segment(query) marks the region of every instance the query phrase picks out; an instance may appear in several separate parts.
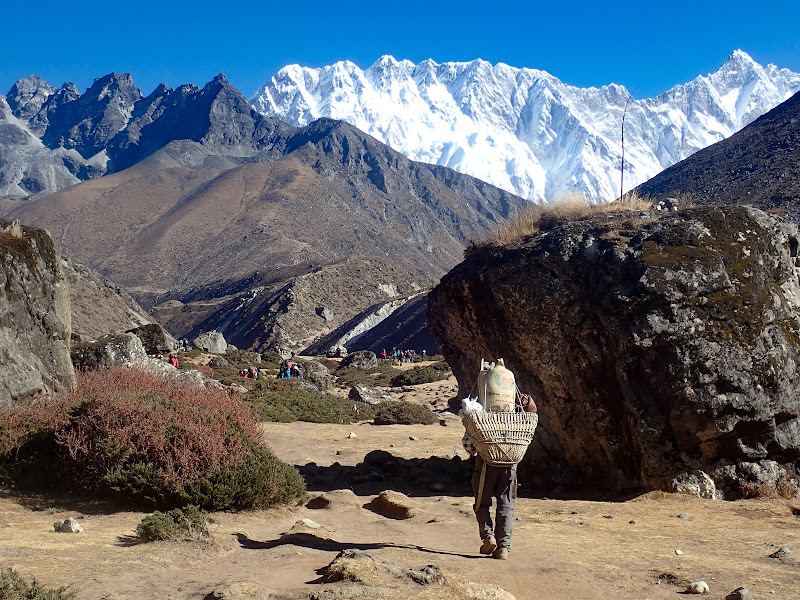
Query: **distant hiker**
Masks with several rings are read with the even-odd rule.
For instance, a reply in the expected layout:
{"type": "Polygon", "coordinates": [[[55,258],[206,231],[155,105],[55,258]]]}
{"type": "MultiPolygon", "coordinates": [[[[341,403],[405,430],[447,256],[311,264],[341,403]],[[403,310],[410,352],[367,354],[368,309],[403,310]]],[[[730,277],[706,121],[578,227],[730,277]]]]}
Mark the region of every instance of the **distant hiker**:
{"type": "Polygon", "coordinates": [[[422,351],[422,359],[423,361],[426,360],[426,351],[424,348],[422,351]]]}
{"type": "Polygon", "coordinates": [[[381,356],[383,360],[386,360],[387,358],[387,353],[386,349],[383,349],[381,353],[381,356]]]}
{"type": "Polygon", "coordinates": [[[171,365],[177,368],[179,365],[178,356],[174,354],[173,353],[170,357],[169,361],[171,365]]]}

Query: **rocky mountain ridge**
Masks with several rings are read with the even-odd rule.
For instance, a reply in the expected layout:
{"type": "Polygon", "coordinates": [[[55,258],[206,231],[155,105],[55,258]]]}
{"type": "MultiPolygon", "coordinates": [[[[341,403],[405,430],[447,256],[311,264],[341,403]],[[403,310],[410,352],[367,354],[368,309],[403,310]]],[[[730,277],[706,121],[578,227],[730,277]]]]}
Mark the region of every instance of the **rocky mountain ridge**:
{"type": "Polygon", "coordinates": [[[185,140],[201,143],[207,153],[227,155],[232,162],[268,160],[281,154],[283,142],[294,129],[281,122],[258,115],[241,95],[221,73],[202,88],[185,84],[174,89],[161,85],[145,98],[134,84],[130,74],[112,73],[99,78],[82,94],[69,82],[57,90],[35,75],[18,81],[4,98],[0,96],[0,196],[25,197],[36,194],[50,193],[85,180],[120,171],[148,157],[171,142],[185,140]]]}
{"type": "MultiPolygon", "coordinates": [[[[127,290],[148,309],[155,309],[171,332],[183,338],[201,329],[221,329],[230,342],[243,348],[266,349],[278,344],[300,350],[381,300],[404,296],[429,287],[460,259],[469,240],[484,238],[492,227],[516,215],[527,202],[483,182],[440,166],[415,163],[345,122],[322,119],[299,130],[260,115],[221,77],[200,90],[184,88],[165,95],[149,118],[141,111],[158,103],[144,99],[135,102],[127,126],[111,138],[108,166],[123,160],[127,152],[146,153],[168,139],[157,137],[159,119],[205,113],[208,126],[171,141],[126,169],[51,194],[17,202],[11,216],[51,231],[65,255],[93,268],[127,290]],[[334,311],[333,322],[318,319],[315,305],[303,306],[304,316],[287,316],[303,303],[288,301],[290,291],[302,288],[302,279],[335,272],[339,282],[321,287],[334,296],[351,288],[349,278],[356,278],[360,289],[348,297],[349,307],[334,311]],[[364,278],[360,264],[384,265],[391,277],[364,278]],[[136,138],[134,124],[153,119],[136,138]],[[295,324],[307,323],[312,328],[301,333],[295,324]],[[155,306],[168,302],[163,312],[155,306]]],[[[333,297],[318,300],[319,307],[339,302],[333,297]]],[[[83,142],[74,136],[72,152],[83,142]]]]}
{"type": "Polygon", "coordinates": [[[725,204],[736,202],[751,204],[761,209],[779,213],[796,223],[800,223],[800,125],[800,92],[756,120],[732,136],[696,153],[636,188],[640,194],[660,200],[672,197],[687,197],[698,204],[725,204]]]}
{"type": "Polygon", "coordinates": [[[576,191],[595,201],[610,201],[619,196],[621,155],[620,136],[622,119],[627,102],[625,125],[625,191],[630,189],[698,150],[727,137],[800,90],[800,74],[771,65],[763,67],[738,49],[713,73],[675,87],[654,98],[633,100],[626,88],[613,84],[597,88],[576,88],[543,71],[481,61],[441,63],[428,60],[416,64],[384,56],[364,71],[348,60],[317,69],[291,65],[283,68],[251,98],[257,111],[299,127],[323,116],[345,120],[416,161],[445,165],[537,202],[554,199],[562,194],[576,191]]]}

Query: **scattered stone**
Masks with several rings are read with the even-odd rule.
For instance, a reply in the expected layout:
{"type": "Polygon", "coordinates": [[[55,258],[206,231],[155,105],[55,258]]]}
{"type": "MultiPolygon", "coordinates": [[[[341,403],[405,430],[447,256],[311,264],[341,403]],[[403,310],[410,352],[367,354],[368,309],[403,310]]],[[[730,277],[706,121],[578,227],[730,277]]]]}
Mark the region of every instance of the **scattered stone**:
{"type": "Polygon", "coordinates": [[[784,546],[775,552],[769,555],[769,557],[781,560],[787,560],[793,558],[793,553],[789,547],[784,546]]]}
{"type": "Polygon", "coordinates": [[[408,577],[417,583],[421,585],[439,584],[444,583],[444,575],[440,568],[433,565],[429,565],[417,570],[409,569],[407,572],[408,577]]]}
{"type": "Polygon", "coordinates": [[[635,525],[636,523],[636,521],[635,520],[631,520],[630,519],[629,524],[635,525]]]}
{"type": "Polygon", "coordinates": [[[692,520],[694,519],[694,515],[688,512],[683,512],[678,515],[677,514],[677,518],[685,520],[692,520]]]}
{"type": "Polygon", "coordinates": [[[269,600],[271,596],[268,590],[263,589],[256,584],[245,582],[229,582],[221,585],[214,589],[206,598],[218,600],[269,600]]]}
{"type": "Polygon", "coordinates": [[[443,426],[448,426],[448,425],[445,419],[440,419],[439,422],[440,425],[443,426]]]}
{"type": "Polygon", "coordinates": [[[461,586],[465,597],[471,600],[516,600],[512,594],[497,586],[492,584],[484,583],[468,582],[461,586]]]}
{"type": "Polygon", "coordinates": [[[355,433],[351,432],[350,432],[348,436],[349,439],[356,439],[358,437],[355,433]]]}
{"type": "Polygon", "coordinates": [[[404,494],[391,490],[385,490],[369,503],[365,507],[376,513],[388,518],[402,520],[411,518],[417,515],[419,511],[416,503],[404,494]]]}
{"type": "Polygon", "coordinates": [[[409,440],[412,441],[419,441],[419,438],[415,436],[409,436],[409,440]]]}
{"type": "Polygon", "coordinates": [[[684,552],[680,549],[675,549],[675,554],[678,556],[683,556],[684,554],[684,552]]]}
{"type": "Polygon", "coordinates": [[[334,311],[329,308],[325,306],[317,306],[315,310],[316,314],[321,317],[326,321],[329,322],[333,320],[335,315],[334,311]]]}
{"type": "Polygon", "coordinates": [[[603,515],[603,518],[608,519],[612,519],[615,517],[612,515],[603,515]]]}
{"type": "Polygon", "coordinates": [[[296,522],[294,527],[305,527],[313,529],[317,529],[321,527],[321,525],[312,520],[308,518],[303,518],[296,522]]]}
{"type": "Polygon", "coordinates": [[[736,589],[726,596],[726,600],[753,600],[753,597],[751,593],[746,587],[741,587],[736,589]]]}
{"type": "Polygon", "coordinates": [[[697,581],[689,584],[686,589],[686,593],[697,594],[706,594],[710,592],[708,584],[704,581],[697,581]]]}
{"type": "Polygon", "coordinates": [[[84,529],[76,519],[69,517],[61,523],[54,523],[54,528],[56,532],[63,533],[80,533],[84,531],[84,529]]]}
{"type": "Polygon", "coordinates": [[[230,365],[230,362],[225,358],[221,356],[214,356],[208,361],[207,365],[213,368],[218,368],[230,365]]]}

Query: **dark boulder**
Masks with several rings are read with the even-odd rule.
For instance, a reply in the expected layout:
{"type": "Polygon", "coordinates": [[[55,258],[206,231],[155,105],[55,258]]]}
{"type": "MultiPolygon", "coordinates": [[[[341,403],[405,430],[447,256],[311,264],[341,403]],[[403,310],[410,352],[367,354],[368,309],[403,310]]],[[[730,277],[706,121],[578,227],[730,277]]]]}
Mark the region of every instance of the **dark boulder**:
{"type": "Polygon", "coordinates": [[[69,289],[53,240],[45,230],[25,227],[16,222],[12,223],[0,221],[0,407],[13,407],[19,402],[32,397],[57,391],[73,389],[76,382],[69,351],[71,328],[69,289]]]}
{"type": "Polygon", "coordinates": [[[327,367],[318,361],[314,360],[302,361],[304,379],[315,386],[321,391],[329,391],[333,386],[333,379],[327,367]]]}
{"type": "Polygon", "coordinates": [[[348,354],[340,363],[339,368],[349,368],[371,369],[377,367],[377,357],[375,353],[371,351],[359,351],[348,354]]]}
{"type": "Polygon", "coordinates": [[[737,492],[725,486],[749,473],[796,473],[800,451],[800,338],[797,308],[800,304],[797,267],[798,229],[747,206],[694,208],[685,211],[614,214],[563,223],[505,247],[472,247],[463,263],[448,274],[429,296],[429,324],[460,385],[459,399],[473,388],[480,359],[503,357],[522,391],[533,393],[539,406],[540,427],[521,469],[542,486],[667,489],[675,477],[698,470],[709,474],[724,492],[737,492]],[[772,469],[772,463],[789,470],[772,469]]]}
{"type": "Polygon", "coordinates": [[[146,353],[150,355],[167,354],[173,351],[175,347],[175,339],[171,338],[160,324],[155,323],[152,323],[126,331],[137,336],[141,341],[146,353]]]}

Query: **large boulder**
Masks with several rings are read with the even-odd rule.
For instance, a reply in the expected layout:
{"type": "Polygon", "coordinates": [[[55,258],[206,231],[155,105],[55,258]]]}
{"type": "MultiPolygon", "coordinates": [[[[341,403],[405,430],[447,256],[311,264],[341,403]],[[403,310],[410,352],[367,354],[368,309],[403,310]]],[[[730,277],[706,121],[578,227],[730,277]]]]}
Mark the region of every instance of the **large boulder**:
{"type": "Polygon", "coordinates": [[[0,221],[0,407],[13,407],[20,401],[43,394],[74,388],[76,380],[69,353],[71,322],[68,285],[63,272],[61,260],[50,235],[44,230],[24,227],[19,224],[0,221]]]}
{"type": "Polygon", "coordinates": [[[378,362],[376,354],[371,351],[358,351],[348,354],[340,363],[339,368],[350,368],[371,369],[377,367],[378,362]]]}
{"type": "Polygon", "coordinates": [[[397,401],[396,397],[378,388],[359,383],[352,387],[348,395],[351,400],[361,402],[370,405],[375,405],[390,401],[397,401]]]}
{"type": "Polygon", "coordinates": [[[670,484],[698,471],[709,474],[718,488],[750,473],[782,472],[762,466],[768,460],[796,472],[800,446],[800,340],[797,229],[750,207],[700,207],[679,212],[615,214],[563,223],[504,247],[472,247],[463,263],[447,274],[429,296],[429,324],[458,380],[461,398],[473,388],[480,359],[503,357],[522,391],[535,394],[541,425],[521,469],[542,486],[670,489],[670,484]]]}
{"type": "Polygon", "coordinates": [[[73,363],[76,370],[81,371],[92,370],[114,366],[121,366],[128,367],[142,364],[148,357],[141,339],[132,332],[117,334],[109,334],[92,341],[77,343],[73,346],[71,353],[73,363]]]}
{"type": "Polygon", "coordinates": [[[207,352],[217,354],[225,354],[228,350],[229,346],[226,341],[222,333],[215,331],[200,333],[192,342],[193,346],[207,352]]]}
{"type": "Polygon", "coordinates": [[[173,351],[176,346],[176,340],[169,335],[159,323],[151,323],[128,330],[126,333],[131,333],[137,336],[141,341],[146,353],[150,355],[167,354],[173,351]]]}
{"type": "Polygon", "coordinates": [[[333,386],[333,378],[328,368],[318,361],[314,360],[302,362],[303,366],[303,375],[305,380],[313,384],[321,391],[329,391],[333,386]]]}

